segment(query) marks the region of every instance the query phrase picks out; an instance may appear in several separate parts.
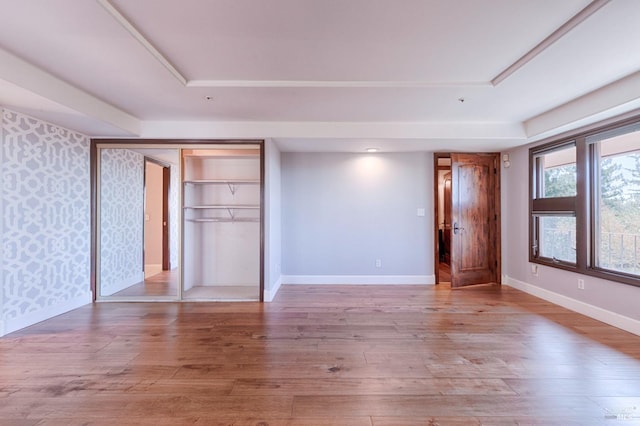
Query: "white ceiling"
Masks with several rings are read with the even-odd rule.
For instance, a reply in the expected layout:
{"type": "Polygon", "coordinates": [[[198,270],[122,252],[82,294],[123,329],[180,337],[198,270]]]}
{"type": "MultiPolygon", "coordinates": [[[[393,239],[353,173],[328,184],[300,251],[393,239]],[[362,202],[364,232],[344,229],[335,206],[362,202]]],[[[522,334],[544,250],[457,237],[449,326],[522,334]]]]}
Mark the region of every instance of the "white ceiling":
{"type": "Polygon", "coordinates": [[[275,138],[282,150],[309,151],[357,151],[373,145],[385,150],[503,150],[575,125],[640,108],[640,1],[636,0],[189,0],[0,0],[0,104],[94,136],[190,138],[275,138]]]}

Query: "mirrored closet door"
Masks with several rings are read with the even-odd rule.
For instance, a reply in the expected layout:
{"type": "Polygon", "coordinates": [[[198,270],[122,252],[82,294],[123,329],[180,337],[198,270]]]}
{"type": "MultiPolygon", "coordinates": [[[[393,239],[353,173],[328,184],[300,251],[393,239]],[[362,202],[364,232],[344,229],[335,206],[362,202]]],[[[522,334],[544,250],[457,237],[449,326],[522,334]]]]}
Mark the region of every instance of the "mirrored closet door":
{"type": "Polygon", "coordinates": [[[123,143],[112,141],[94,141],[95,215],[95,292],[97,300],[144,301],[186,300],[193,301],[260,301],[262,292],[263,236],[262,220],[263,176],[262,142],[245,142],[223,143],[123,143]]]}
{"type": "Polygon", "coordinates": [[[176,300],[179,295],[179,268],[180,246],[179,242],[180,194],[180,162],[179,149],[173,148],[106,147],[98,149],[97,164],[98,173],[97,198],[98,203],[97,298],[117,300],[176,300]]]}

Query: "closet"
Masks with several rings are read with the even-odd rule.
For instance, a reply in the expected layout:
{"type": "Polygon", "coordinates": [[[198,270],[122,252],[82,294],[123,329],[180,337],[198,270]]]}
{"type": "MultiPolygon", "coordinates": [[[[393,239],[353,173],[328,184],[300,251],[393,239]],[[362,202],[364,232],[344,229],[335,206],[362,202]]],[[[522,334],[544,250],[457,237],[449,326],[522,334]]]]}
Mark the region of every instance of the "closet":
{"type": "Polygon", "coordinates": [[[260,300],[261,254],[261,178],[260,144],[221,144],[181,150],[182,163],[183,243],[183,300],[260,300]]]}

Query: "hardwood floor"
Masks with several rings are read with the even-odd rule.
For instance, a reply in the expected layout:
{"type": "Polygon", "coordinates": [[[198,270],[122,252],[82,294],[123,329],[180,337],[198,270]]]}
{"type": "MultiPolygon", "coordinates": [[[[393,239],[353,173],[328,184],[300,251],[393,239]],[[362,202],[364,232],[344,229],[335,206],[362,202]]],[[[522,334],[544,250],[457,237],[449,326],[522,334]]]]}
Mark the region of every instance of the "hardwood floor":
{"type": "Polygon", "coordinates": [[[141,297],[148,296],[152,297],[157,296],[172,296],[176,297],[178,292],[178,285],[179,271],[176,267],[176,269],[160,272],[145,278],[145,280],[114,294],[113,296],[141,297]]]}
{"type": "Polygon", "coordinates": [[[445,263],[441,262],[438,264],[439,270],[439,277],[440,283],[450,283],[451,281],[450,265],[449,265],[445,263]]]}
{"type": "MultiPolygon", "coordinates": [[[[173,298],[175,301],[178,297],[179,275],[179,271],[177,268],[172,270],[160,272],[145,278],[145,280],[131,286],[112,295],[125,300],[128,298],[138,301],[143,298],[147,298],[151,300],[161,297],[173,298]]],[[[183,299],[187,300],[200,301],[206,300],[215,301],[245,301],[249,300],[258,301],[260,297],[258,284],[251,286],[200,286],[194,287],[186,291],[183,295],[183,299]]]]}
{"type": "Polygon", "coordinates": [[[440,286],[283,286],[273,303],[101,303],[79,309],[0,339],[0,425],[9,425],[317,425],[603,425],[640,423],[640,338],[507,287],[483,286],[452,291],[440,286]]]}

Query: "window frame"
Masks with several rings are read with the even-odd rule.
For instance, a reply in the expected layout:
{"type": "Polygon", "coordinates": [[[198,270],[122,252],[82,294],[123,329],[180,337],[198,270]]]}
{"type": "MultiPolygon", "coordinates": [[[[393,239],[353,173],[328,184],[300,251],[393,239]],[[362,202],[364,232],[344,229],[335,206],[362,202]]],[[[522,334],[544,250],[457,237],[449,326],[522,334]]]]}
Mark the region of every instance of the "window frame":
{"type": "Polygon", "coordinates": [[[640,115],[631,118],[587,129],[579,130],[530,148],[529,157],[529,262],[561,269],[608,280],[640,287],[640,275],[636,275],[602,268],[596,266],[596,243],[599,209],[596,195],[599,173],[597,149],[599,141],[593,142],[593,138],[601,136],[600,140],[606,140],[603,134],[635,125],[640,125],[640,115]],[[576,197],[538,198],[541,182],[541,166],[537,160],[540,156],[573,144],[576,148],[576,197]],[[576,216],[576,264],[542,257],[537,254],[538,234],[538,217],[551,215],[560,216],[576,216]]]}
{"type": "Polygon", "coordinates": [[[575,271],[579,264],[578,248],[579,230],[578,196],[580,187],[578,163],[580,152],[576,138],[568,137],[534,147],[529,150],[530,200],[529,207],[529,233],[530,237],[529,252],[529,258],[530,262],[553,266],[562,269],[575,271]],[[570,147],[576,147],[576,196],[552,197],[541,197],[544,179],[544,174],[540,173],[542,166],[539,159],[545,154],[564,149],[570,147]],[[540,231],[539,219],[547,216],[576,217],[576,263],[539,256],[540,231]]]}

